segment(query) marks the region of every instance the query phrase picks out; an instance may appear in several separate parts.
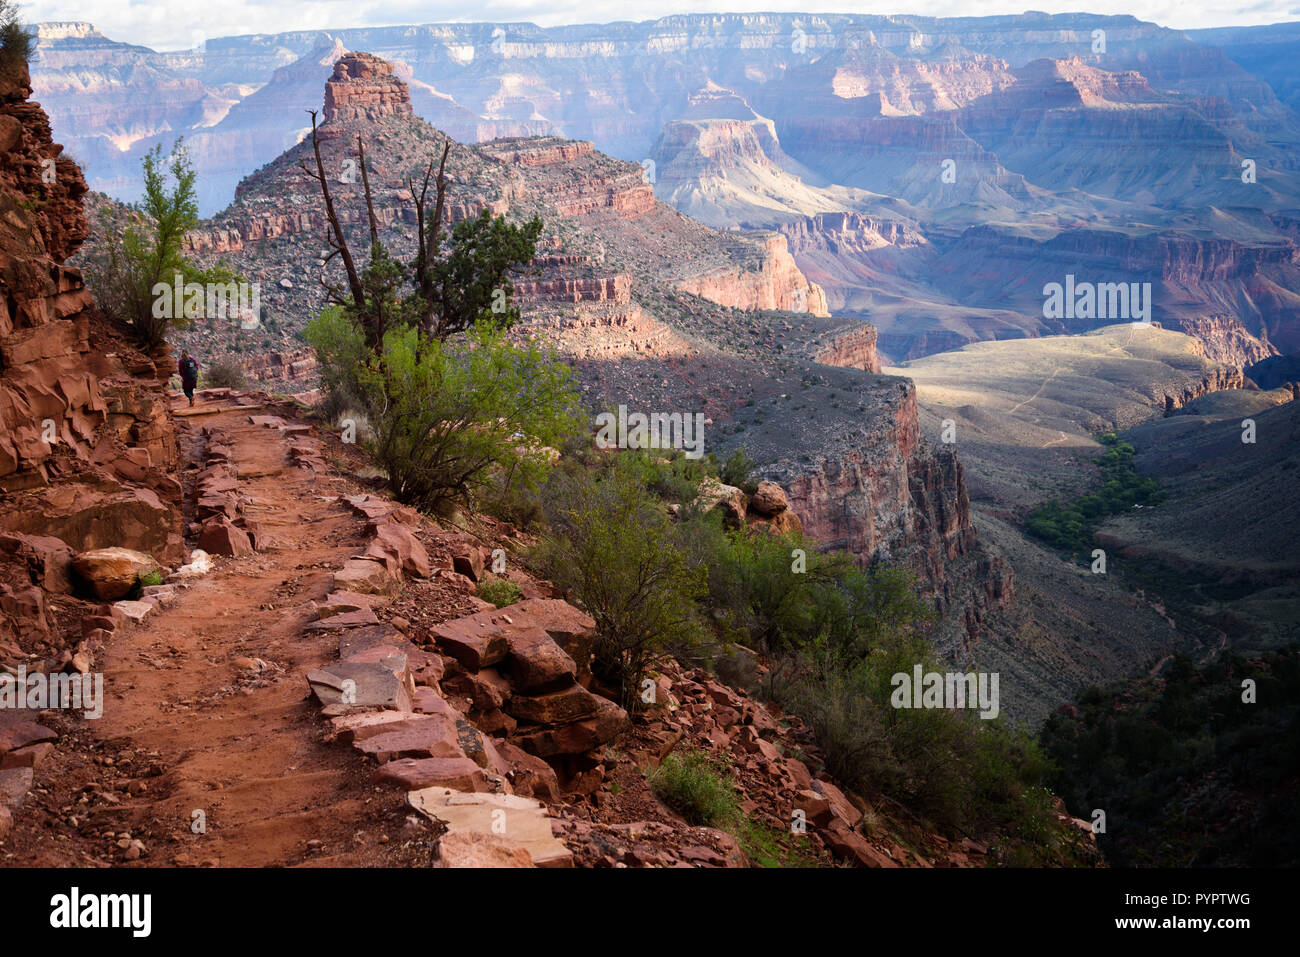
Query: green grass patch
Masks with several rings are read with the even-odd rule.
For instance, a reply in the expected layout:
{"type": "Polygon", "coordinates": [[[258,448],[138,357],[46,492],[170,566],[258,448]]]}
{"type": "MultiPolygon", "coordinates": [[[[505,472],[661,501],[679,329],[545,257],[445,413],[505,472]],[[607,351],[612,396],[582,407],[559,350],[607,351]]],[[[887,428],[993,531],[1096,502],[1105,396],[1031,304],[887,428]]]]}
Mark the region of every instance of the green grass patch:
{"type": "Polygon", "coordinates": [[[515,582],[492,575],[488,575],[477,584],[476,591],[477,596],[499,608],[516,603],[522,599],[522,590],[515,582]]]}
{"type": "Polygon", "coordinates": [[[650,773],[648,780],[652,791],[666,804],[693,825],[735,827],[741,820],[737,795],[731,782],[729,769],[724,763],[713,759],[703,751],[692,749],[668,755],[660,765],[650,773]]]}
{"type": "Polygon", "coordinates": [[[1029,534],[1055,548],[1068,552],[1075,557],[1089,553],[1094,546],[1094,533],[1099,523],[1106,518],[1138,506],[1155,506],[1165,499],[1158,481],[1139,475],[1133,465],[1134,447],[1118,439],[1115,433],[1107,433],[1099,438],[1108,450],[1094,462],[1102,470],[1103,482],[1099,490],[1069,502],[1053,499],[1036,507],[1026,518],[1025,527],[1029,534]]]}

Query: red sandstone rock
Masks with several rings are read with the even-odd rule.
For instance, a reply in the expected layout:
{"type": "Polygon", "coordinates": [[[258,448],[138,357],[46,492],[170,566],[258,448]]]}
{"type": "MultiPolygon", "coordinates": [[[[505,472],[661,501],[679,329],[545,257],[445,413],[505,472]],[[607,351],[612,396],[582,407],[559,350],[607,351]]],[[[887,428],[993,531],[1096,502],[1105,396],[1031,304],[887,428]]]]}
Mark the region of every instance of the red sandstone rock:
{"type": "Polygon", "coordinates": [[[210,554],[240,557],[253,554],[253,548],[250,538],[244,530],[232,524],[224,518],[210,520],[203,525],[199,540],[199,548],[210,554]]]}
{"type": "Polygon", "coordinates": [[[113,547],[89,550],[78,554],[71,565],[97,598],[109,601],[120,598],[130,592],[137,584],[141,576],[158,570],[158,564],[148,555],[126,548],[113,547]]]}
{"type": "Polygon", "coordinates": [[[501,836],[479,832],[452,832],[444,835],[439,839],[434,867],[443,868],[531,868],[535,866],[527,848],[522,845],[501,836]]]}
{"type": "Polygon", "coordinates": [[[375,773],[372,779],[376,784],[394,784],[408,791],[426,787],[439,786],[467,792],[489,792],[494,788],[485,771],[467,757],[453,757],[405,758],[390,761],[382,765],[375,773]]]}
{"type": "Polygon", "coordinates": [[[394,520],[372,525],[374,536],[364,556],[386,562],[393,574],[401,572],[426,579],[431,575],[430,561],[424,547],[407,526],[394,520]]]}
{"type": "Polygon", "coordinates": [[[760,515],[769,518],[773,517],[787,510],[788,506],[788,501],[784,491],[780,486],[773,482],[767,481],[761,481],[749,502],[749,508],[760,515]]]}
{"type": "Polygon", "coordinates": [[[386,61],[370,53],[346,53],[336,61],[333,73],[326,85],[323,119],[327,123],[335,119],[361,119],[377,120],[385,116],[412,112],[408,85],[393,74],[393,66],[386,61]]]}
{"type": "Polygon", "coordinates": [[[515,695],[504,707],[507,712],[518,719],[537,724],[564,724],[592,716],[597,712],[601,699],[580,685],[575,684],[568,688],[546,694],[534,696],[515,695]]]}
{"type": "Polygon", "coordinates": [[[562,685],[577,679],[577,668],[572,658],[540,627],[522,627],[508,632],[509,655],[507,662],[511,680],[518,691],[529,691],[562,685]]]}

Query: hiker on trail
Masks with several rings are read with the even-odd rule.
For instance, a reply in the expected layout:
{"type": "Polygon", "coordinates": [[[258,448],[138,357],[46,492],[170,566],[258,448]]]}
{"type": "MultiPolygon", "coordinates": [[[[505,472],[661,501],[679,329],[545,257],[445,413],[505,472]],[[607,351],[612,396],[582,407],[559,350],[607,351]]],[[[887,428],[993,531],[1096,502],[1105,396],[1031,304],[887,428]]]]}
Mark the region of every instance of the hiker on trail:
{"type": "Polygon", "coordinates": [[[198,379],[198,366],[196,361],[185,349],[178,363],[178,368],[183,390],[189,401],[190,406],[194,406],[194,393],[198,379]]]}

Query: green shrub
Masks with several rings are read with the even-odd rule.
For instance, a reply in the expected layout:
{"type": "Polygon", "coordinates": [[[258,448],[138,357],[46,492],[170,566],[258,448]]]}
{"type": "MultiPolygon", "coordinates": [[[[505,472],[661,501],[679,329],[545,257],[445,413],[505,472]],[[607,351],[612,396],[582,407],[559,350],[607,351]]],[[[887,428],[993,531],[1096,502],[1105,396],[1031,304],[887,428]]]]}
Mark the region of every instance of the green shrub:
{"type": "Polygon", "coordinates": [[[757,483],[750,480],[750,476],[755,467],[754,461],[741,449],[737,449],[725,462],[721,467],[719,477],[726,484],[738,487],[751,494],[757,490],[757,483]]]}
{"type": "Polygon", "coordinates": [[[648,778],[651,789],[662,801],[694,826],[734,826],[740,819],[739,802],[727,768],[702,751],[692,749],[670,753],[648,778]]]}
{"type": "Polygon", "coordinates": [[[559,586],[572,589],[573,595],[598,624],[593,671],[609,686],[620,689],[623,706],[635,709],[639,704],[638,685],[648,666],[659,656],[670,653],[689,654],[705,637],[699,603],[706,593],[704,568],[689,561],[680,543],[678,530],[661,504],[650,495],[638,477],[634,461],[617,454],[609,468],[598,473],[556,473],[544,494],[548,526],[533,554],[540,572],[559,586]]]}
{"type": "Polygon", "coordinates": [[[145,350],[162,345],[170,328],[199,317],[189,314],[190,303],[171,303],[171,309],[158,309],[161,298],[155,290],[166,289],[168,295],[176,282],[227,285],[241,279],[223,265],[201,270],[182,253],[184,236],[199,223],[195,172],[183,141],[178,139],[166,161],[158,144],[141,159],[145,193],[143,200],[132,205],[127,222],[116,222],[109,206],[101,210],[100,239],[86,265],[87,279],[101,308],[128,324],[132,335],[145,350]]]}
{"type": "Polygon", "coordinates": [[[368,443],[377,463],[386,470],[392,492],[399,500],[432,512],[455,502],[470,504],[475,494],[494,485],[498,492],[520,486],[534,489],[550,470],[556,446],[582,426],[571,370],[533,341],[512,345],[492,323],[480,323],[464,337],[447,343],[423,334],[413,326],[388,332],[381,355],[367,354],[359,328],[338,310],[327,310],[308,328],[308,340],[316,350],[329,388],[356,400],[365,413],[374,438],[368,443]]]}
{"type": "Polygon", "coordinates": [[[0,69],[11,70],[19,64],[29,62],[35,49],[36,36],[24,28],[18,19],[17,5],[5,0],[0,0],[0,69]]]}
{"type": "Polygon", "coordinates": [[[139,576],[139,584],[141,588],[161,585],[165,582],[160,571],[156,569],[139,576]]]}
{"type": "Polygon", "coordinates": [[[1033,509],[1026,518],[1025,527],[1030,534],[1052,546],[1077,556],[1093,549],[1093,531],[1103,518],[1131,509],[1134,505],[1151,506],[1158,504],[1165,498],[1158,481],[1140,475],[1133,464],[1134,446],[1122,441],[1112,432],[1100,436],[1100,441],[1108,450],[1094,462],[1101,470],[1103,479],[1101,489],[1070,502],[1050,500],[1033,509]]]}
{"type": "Polygon", "coordinates": [[[217,361],[207,366],[202,375],[204,388],[229,388],[239,390],[247,387],[247,379],[241,367],[233,361],[217,361]]]}
{"type": "Polygon", "coordinates": [[[513,581],[492,575],[488,575],[476,584],[476,595],[500,608],[516,603],[522,599],[522,592],[519,586],[513,581]]]}

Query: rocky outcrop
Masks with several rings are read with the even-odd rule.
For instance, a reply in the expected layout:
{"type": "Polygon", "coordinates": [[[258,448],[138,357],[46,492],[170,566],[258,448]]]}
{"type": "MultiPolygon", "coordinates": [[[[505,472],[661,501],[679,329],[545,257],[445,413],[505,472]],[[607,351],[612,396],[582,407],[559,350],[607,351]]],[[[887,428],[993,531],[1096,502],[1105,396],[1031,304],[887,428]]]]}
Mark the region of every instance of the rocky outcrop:
{"type": "Polygon", "coordinates": [[[314,351],[305,349],[288,352],[274,352],[247,357],[241,361],[241,368],[249,378],[264,383],[299,383],[316,381],[318,373],[318,362],[314,351]]]}
{"type": "Polygon", "coordinates": [[[1188,384],[1175,392],[1167,392],[1164,396],[1164,414],[1169,415],[1201,396],[1211,393],[1231,389],[1240,389],[1244,387],[1245,377],[1241,369],[1224,366],[1219,366],[1206,373],[1199,381],[1188,384]]]}
{"type": "Polygon", "coordinates": [[[1165,327],[1181,331],[1197,339],[1202,345],[1204,355],[1210,360],[1243,369],[1278,353],[1276,348],[1266,338],[1261,339],[1251,334],[1234,315],[1218,314],[1202,317],[1189,316],[1162,323],[1165,327]]]}
{"type": "Polygon", "coordinates": [[[813,349],[810,354],[814,361],[827,365],[859,369],[875,373],[881,373],[881,363],[877,351],[877,331],[874,326],[863,323],[847,331],[826,338],[829,339],[813,349]]]}
{"type": "Polygon", "coordinates": [[[95,309],[79,271],[64,264],[87,234],[81,200],[87,189],[80,170],[52,140],[49,123],[39,104],[26,100],[31,91],[25,64],[0,75],[0,489],[7,493],[0,504],[0,529],[12,547],[0,548],[0,573],[8,600],[0,601],[0,636],[16,636],[29,653],[54,655],[49,667],[60,667],[59,653],[94,654],[77,644],[83,637],[77,622],[46,615],[44,594],[79,590],[100,598],[119,597],[136,584],[137,573],[111,583],[99,557],[141,554],[140,562],[169,562],[184,556],[180,525],[181,485],[168,474],[177,460],[177,447],[163,392],[172,361],[167,349],[145,356],[114,336],[106,320],[95,309]],[[70,575],[70,553],[81,553],[80,575],[70,575]]]}
{"type": "Polygon", "coordinates": [[[789,253],[786,238],[777,232],[762,236],[762,256],[755,269],[721,267],[680,279],[678,283],[679,288],[719,304],[745,310],[787,310],[821,316],[829,315],[823,289],[806,279],[789,253]]]}
{"type": "Polygon", "coordinates": [[[411,114],[412,110],[408,85],[393,74],[392,64],[370,53],[346,53],[335,62],[332,75],[326,83],[323,120],[352,119],[377,120],[385,116],[400,114],[411,114]]]}

